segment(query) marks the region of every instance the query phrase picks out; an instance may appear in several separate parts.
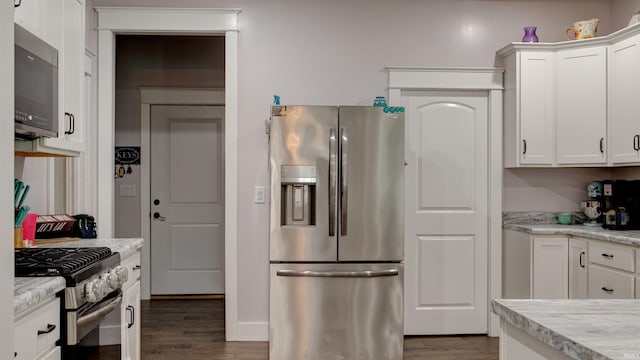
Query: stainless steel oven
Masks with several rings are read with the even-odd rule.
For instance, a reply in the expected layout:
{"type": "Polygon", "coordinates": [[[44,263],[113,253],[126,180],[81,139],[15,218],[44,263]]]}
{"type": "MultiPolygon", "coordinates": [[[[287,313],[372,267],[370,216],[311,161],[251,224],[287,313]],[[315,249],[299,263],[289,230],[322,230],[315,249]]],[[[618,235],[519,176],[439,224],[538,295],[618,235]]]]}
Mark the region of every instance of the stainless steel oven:
{"type": "Polygon", "coordinates": [[[99,324],[110,314],[115,311],[119,311],[122,301],[122,285],[128,278],[127,269],[120,265],[120,257],[118,253],[112,253],[110,249],[105,247],[79,248],[29,248],[16,251],[16,276],[63,276],[66,281],[66,287],[62,293],[63,300],[61,302],[62,338],[63,359],[86,359],[89,353],[95,350],[95,346],[99,345],[99,324]]]}

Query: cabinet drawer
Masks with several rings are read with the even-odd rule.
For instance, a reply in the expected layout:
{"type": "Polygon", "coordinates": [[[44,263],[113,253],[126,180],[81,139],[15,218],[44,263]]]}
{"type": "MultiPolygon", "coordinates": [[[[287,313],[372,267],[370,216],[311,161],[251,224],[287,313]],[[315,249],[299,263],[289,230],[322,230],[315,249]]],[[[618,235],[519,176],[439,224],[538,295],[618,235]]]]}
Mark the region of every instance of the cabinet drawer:
{"type": "Polygon", "coordinates": [[[14,350],[17,354],[16,359],[32,360],[40,356],[54,347],[56,342],[60,336],[60,299],[56,298],[41,307],[19,319],[15,323],[14,338],[14,350]]]}
{"type": "Polygon", "coordinates": [[[128,279],[123,285],[123,290],[127,290],[139,280],[141,271],[140,264],[141,264],[140,259],[140,252],[138,251],[133,255],[127,258],[122,261],[122,266],[126,268],[128,272],[128,279]]]}
{"type": "Polygon", "coordinates": [[[589,246],[589,261],[592,263],[598,264],[625,271],[631,272],[635,272],[634,259],[634,252],[633,248],[609,244],[591,242],[589,246]]]}
{"type": "Polygon", "coordinates": [[[589,282],[588,291],[590,299],[634,299],[634,276],[630,274],[626,274],[618,271],[607,269],[594,265],[589,265],[589,270],[588,274],[589,278],[589,282]]]}
{"type": "Polygon", "coordinates": [[[61,347],[57,346],[46,354],[41,358],[38,360],[60,360],[61,358],[61,347]]]}

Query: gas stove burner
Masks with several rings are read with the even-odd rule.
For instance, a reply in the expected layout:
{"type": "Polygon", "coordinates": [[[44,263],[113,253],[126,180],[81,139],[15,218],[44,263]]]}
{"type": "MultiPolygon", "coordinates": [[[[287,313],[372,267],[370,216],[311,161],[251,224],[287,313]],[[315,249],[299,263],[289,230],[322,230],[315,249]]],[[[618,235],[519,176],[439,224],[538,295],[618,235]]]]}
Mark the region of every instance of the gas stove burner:
{"type": "Polygon", "coordinates": [[[77,248],[32,248],[16,249],[15,254],[15,276],[57,276],[72,277],[79,272],[93,265],[100,263],[113,255],[109,247],[81,247],[77,248]]]}

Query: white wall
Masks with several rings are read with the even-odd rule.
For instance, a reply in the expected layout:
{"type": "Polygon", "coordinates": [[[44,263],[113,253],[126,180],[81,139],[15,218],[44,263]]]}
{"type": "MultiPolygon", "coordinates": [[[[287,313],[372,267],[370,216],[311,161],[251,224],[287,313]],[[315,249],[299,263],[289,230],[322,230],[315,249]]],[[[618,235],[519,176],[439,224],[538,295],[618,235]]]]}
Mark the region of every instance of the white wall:
{"type": "Polygon", "coordinates": [[[636,0],[611,0],[611,22],[613,26],[613,29],[619,29],[625,27],[628,23],[630,19],[632,13],[640,9],[640,1],[636,0]]]}
{"type": "Polygon", "coordinates": [[[586,199],[588,182],[612,178],[612,170],[605,168],[581,168],[559,169],[527,169],[505,169],[503,180],[503,211],[549,211],[553,212],[574,211],[580,211],[579,201],[586,199]]]}
{"type": "MultiPolygon", "coordinates": [[[[488,67],[494,65],[495,51],[508,43],[522,39],[524,26],[537,25],[540,40],[546,42],[561,41],[564,28],[575,21],[595,17],[601,18],[599,34],[603,36],[619,28],[612,26],[609,1],[568,1],[398,0],[324,0],[187,0],[177,3],[171,0],[94,0],[95,5],[138,6],[178,6],[240,8],[239,23],[239,93],[238,214],[239,224],[238,233],[239,321],[268,321],[268,204],[253,204],[253,186],[267,184],[267,143],[263,128],[273,94],[280,94],[283,104],[370,104],[376,95],[385,95],[387,81],[384,68],[391,65],[488,67]]],[[[506,175],[505,204],[509,209],[519,210],[532,204],[537,208],[545,205],[534,201],[556,181],[564,182],[572,194],[564,199],[553,196],[554,190],[544,196],[550,209],[568,207],[578,196],[578,189],[600,173],[584,172],[580,176],[565,178],[569,170],[550,171],[545,179],[537,179],[535,173],[517,172],[506,175]]]]}

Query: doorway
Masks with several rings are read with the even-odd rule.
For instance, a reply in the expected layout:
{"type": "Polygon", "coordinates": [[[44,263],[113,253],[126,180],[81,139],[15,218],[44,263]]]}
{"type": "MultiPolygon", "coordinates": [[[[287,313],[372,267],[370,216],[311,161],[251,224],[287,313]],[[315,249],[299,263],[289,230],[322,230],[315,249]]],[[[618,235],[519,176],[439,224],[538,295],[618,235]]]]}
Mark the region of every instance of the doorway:
{"type": "MultiPolygon", "coordinates": [[[[142,126],[139,87],[183,89],[224,88],[225,38],[218,36],[116,35],[115,127],[115,145],[129,147],[141,145],[151,134],[159,135],[151,138],[172,142],[190,134],[207,137],[211,140],[222,139],[216,149],[209,147],[218,157],[218,163],[197,164],[196,155],[173,162],[168,154],[188,153],[197,143],[181,142],[158,150],[151,148],[141,149],[142,153],[149,154],[149,162],[142,162],[140,166],[127,167],[127,171],[116,171],[114,204],[115,210],[115,236],[125,238],[138,236],[149,228],[151,257],[149,266],[151,282],[151,295],[224,294],[224,136],[223,129],[224,102],[219,93],[195,103],[192,99],[203,94],[195,89],[193,94],[177,94],[177,90],[163,92],[165,99],[152,99],[154,107],[158,109],[155,123],[163,122],[166,129],[190,126],[181,130],[165,132],[162,137],[158,127],[151,133],[152,127],[142,126]],[[187,192],[173,189],[176,184],[190,182],[198,169],[209,169],[209,178],[200,180],[215,185],[206,189],[216,191],[216,219],[195,219],[194,214],[207,213],[212,216],[211,211],[202,211],[204,204],[177,200],[178,195],[184,201],[187,192]],[[154,186],[156,191],[172,190],[166,194],[156,194],[154,200],[162,202],[158,205],[148,204],[156,212],[171,213],[167,222],[160,221],[163,217],[154,218],[149,225],[147,218],[149,213],[142,212],[143,199],[154,186]],[[216,117],[201,117],[195,122],[189,121],[193,116],[200,115],[201,105],[216,105],[216,117]],[[175,111],[170,113],[161,111],[163,104],[182,105],[193,108],[177,117],[175,111]],[[148,181],[141,178],[151,163],[152,170],[167,172],[165,177],[152,176],[148,181]],[[193,132],[193,126],[204,126],[211,133],[193,132]],[[194,276],[198,281],[180,281],[188,276],[194,276]],[[199,259],[195,254],[201,255],[200,261],[185,261],[186,258],[199,259]],[[180,174],[174,171],[177,166],[184,168],[180,174]]],[[[214,143],[208,140],[200,143],[202,148],[214,143]]],[[[183,190],[194,190],[194,186],[186,186],[183,190]]],[[[206,190],[203,183],[200,192],[206,190]]]]}
{"type": "MultiPolygon", "coordinates": [[[[113,152],[115,144],[113,136],[116,115],[113,107],[115,90],[115,34],[177,34],[224,35],[225,43],[225,140],[225,202],[225,338],[229,341],[239,341],[264,340],[268,338],[268,324],[264,322],[243,321],[239,316],[238,250],[237,233],[238,169],[237,164],[238,148],[238,76],[239,40],[238,25],[239,9],[201,8],[149,8],[106,6],[93,6],[98,14],[97,21],[100,25],[98,29],[98,99],[97,132],[102,135],[97,145],[97,216],[100,220],[98,232],[100,237],[112,237],[114,220],[114,161],[113,152]]],[[[141,294],[143,299],[150,298],[150,250],[148,245],[149,233],[142,228],[141,237],[146,240],[142,252],[141,294]]],[[[149,213],[148,201],[142,201],[141,213],[149,213]]],[[[143,164],[148,162],[148,154],[141,153],[141,160],[143,164]]]]}

